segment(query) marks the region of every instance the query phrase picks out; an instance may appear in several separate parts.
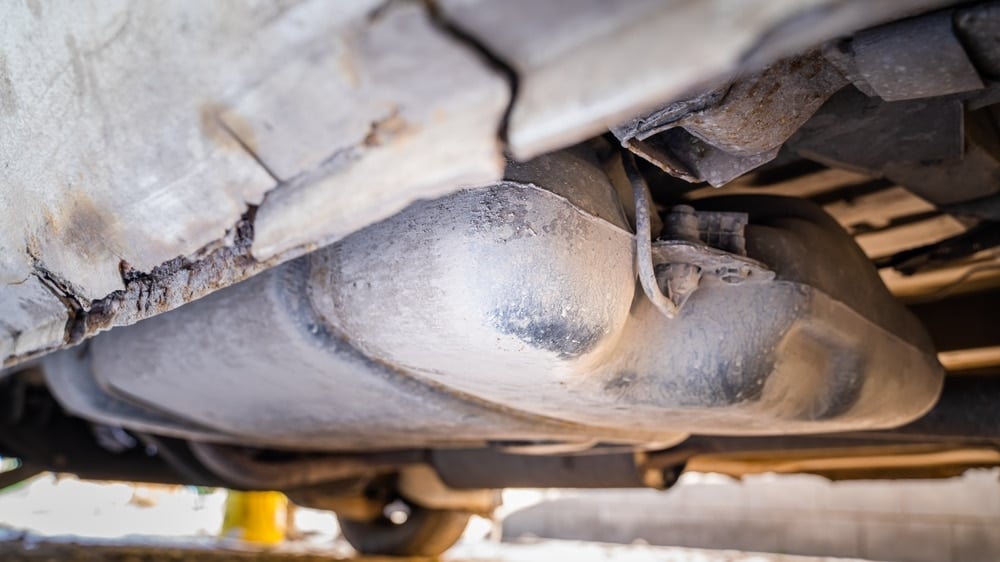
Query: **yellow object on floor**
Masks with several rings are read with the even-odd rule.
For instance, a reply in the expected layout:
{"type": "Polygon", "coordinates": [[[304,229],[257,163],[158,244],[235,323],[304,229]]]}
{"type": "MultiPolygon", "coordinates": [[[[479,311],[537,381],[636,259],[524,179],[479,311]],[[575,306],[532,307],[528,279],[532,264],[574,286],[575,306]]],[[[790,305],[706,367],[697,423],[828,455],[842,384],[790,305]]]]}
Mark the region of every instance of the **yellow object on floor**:
{"type": "Polygon", "coordinates": [[[287,527],[287,498],[281,492],[249,492],[229,491],[226,503],[226,509],[221,534],[226,537],[237,538],[248,542],[265,545],[276,545],[284,540],[287,527]]]}

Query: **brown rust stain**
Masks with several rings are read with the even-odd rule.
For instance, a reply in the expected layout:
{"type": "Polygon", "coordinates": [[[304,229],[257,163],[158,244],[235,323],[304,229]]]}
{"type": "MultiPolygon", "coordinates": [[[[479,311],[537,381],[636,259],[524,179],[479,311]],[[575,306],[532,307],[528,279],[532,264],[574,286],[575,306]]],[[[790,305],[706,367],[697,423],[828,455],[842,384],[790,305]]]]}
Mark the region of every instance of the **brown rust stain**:
{"type": "MultiPolygon", "coordinates": [[[[47,207],[42,209],[45,226],[46,238],[57,240],[59,244],[69,248],[79,255],[90,258],[108,251],[114,252],[114,242],[117,238],[118,222],[114,217],[91,199],[90,195],[83,191],[69,189],[59,208],[55,211],[47,207]]],[[[38,251],[39,241],[33,237],[29,246],[38,251]]]]}
{"type": "MultiPolygon", "coordinates": [[[[119,270],[125,288],[90,303],[90,310],[84,310],[68,283],[44,267],[40,258],[42,249],[53,236],[40,239],[32,233],[26,237],[26,250],[35,260],[35,275],[63,302],[69,314],[63,344],[53,348],[41,349],[4,360],[3,367],[14,365],[66,345],[72,345],[111,327],[127,325],[173,309],[220,289],[244,280],[283,261],[278,257],[258,263],[251,253],[255,207],[251,207],[233,227],[231,245],[218,246],[213,242],[195,257],[179,257],[164,263],[147,273],[137,271],[123,259],[119,263],[119,270]]],[[[108,224],[100,210],[85,194],[78,194],[64,213],[45,210],[46,233],[61,239],[78,232],[83,237],[73,242],[79,245],[103,243],[103,232],[107,231],[108,224]]]]}
{"type": "Polygon", "coordinates": [[[394,109],[388,116],[372,123],[369,132],[365,137],[363,141],[364,146],[369,147],[373,147],[382,146],[390,143],[413,132],[411,124],[399,114],[398,109],[394,109]]]}
{"type": "MultiPolygon", "coordinates": [[[[192,256],[172,259],[147,272],[138,271],[123,259],[117,265],[125,288],[90,303],[90,310],[83,310],[77,297],[67,283],[45,267],[41,259],[44,248],[56,240],[63,245],[71,245],[85,256],[98,247],[106,245],[108,236],[117,232],[115,224],[85,193],[76,193],[66,205],[54,213],[51,209],[43,209],[45,223],[44,238],[30,233],[26,238],[26,250],[35,260],[35,273],[65,305],[70,315],[66,328],[63,345],[72,345],[111,327],[127,325],[176,308],[186,303],[243,280],[294,256],[289,255],[260,262],[253,257],[250,250],[253,240],[253,223],[256,207],[251,207],[231,229],[231,244],[223,245],[213,242],[192,256]]],[[[6,367],[46,353],[53,349],[44,349],[4,360],[6,367]]]]}
{"type": "Polygon", "coordinates": [[[258,143],[252,124],[233,110],[220,103],[212,102],[206,102],[199,107],[199,123],[201,132],[210,143],[217,147],[229,150],[245,150],[255,155],[258,150],[258,143]]]}
{"type": "Polygon", "coordinates": [[[125,261],[119,265],[126,288],[94,303],[91,309],[74,331],[81,338],[86,337],[115,326],[127,325],[170,310],[215,291],[243,280],[275,264],[275,260],[261,263],[256,261],[250,253],[253,235],[253,208],[235,226],[233,245],[220,247],[206,253],[201,259],[175,258],[146,273],[136,272],[125,261]]]}

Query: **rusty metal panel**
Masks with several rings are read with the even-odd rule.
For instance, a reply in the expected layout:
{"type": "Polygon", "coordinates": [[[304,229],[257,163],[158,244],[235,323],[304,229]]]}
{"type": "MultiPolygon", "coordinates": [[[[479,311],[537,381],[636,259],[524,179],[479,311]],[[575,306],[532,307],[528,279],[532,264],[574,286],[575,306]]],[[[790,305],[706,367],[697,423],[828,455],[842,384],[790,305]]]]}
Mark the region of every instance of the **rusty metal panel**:
{"type": "Polygon", "coordinates": [[[292,446],[370,447],[374,436],[381,446],[417,444],[443,446],[486,440],[572,439],[584,436],[613,441],[666,441],[680,433],[751,435],[805,433],[894,426],[920,416],[936,399],[943,375],[926,334],[881,285],[871,262],[833,220],[808,202],[786,198],[723,198],[698,200],[706,224],[697,218],[698,243],[686,252],[658,251],[668,282],[671,266],[701,264],[700,278],[669,318],[636,285],[636,235],[598,216],[616,216],[611,184],[593,173],[558,195],[543,188],[558,159],[548,158],[534,172],[518,170],[523,182],[506,181],[417,203],[326,248],[161,317],[94,339],[87,361],[101,387],[130,401],[152,404],[175,417],[224,432],[292,446]],[[744,252],[761,267],[751,280],[728,270],[744,252]],[[613,206],[593,215],[574,201],[613,206]],[[748,211],[750,223],[733,212],[748,211]]]}
{"type": "Polygon", "coordinates": [[[9,3],[2,8],[5,97],[0,148],[3,166],[0,212],[0,270],[6,283],[18,282],[42,267],[63,282],[83,306],[125,287],[120,273],[124,266],[146,271],[179,255],[187,255],[224,236],[227,229],[275,183],[214,119],[229,90],[242,88],[261,64],[282,54],[273,41],[282,6],[263,2],[229,6],[192,2],[164,5],[103,2],[85,10],[65,2],[9,3]]]}
{"type": "Polygon", "coordinates": [[[0,226],[0,309],[23,307],[24,282],[44,278],[52,294],[42,294],[36,306],[44,308],[56,297],[65,303],[62,339],[51,329],[52,315],[40,314],[0,334],[0,360],[6,365],[34,353],[169,310],[389,215],[413,200],[499,177],[503,166],[497,133],[510,88],[474,51],[434,25],[424,9],[414,5],[385,8],[377,1],[205,3],[191,0],[166,4],[105,2],[88,9],[60,1],[16,3],[0,8],[4,30],[0,44],[0,226]]]}
{"type": "Polygon", "coordinates": [[[717,187],[774,159],[782,145],[838,90],[847,84],[847,79],[816,50],[803,55],[781,60],[752,75],[743,77],[709,95],[671,104],[614,128],[613,131],[626,147],[673,175],[695,182],[704,181],[717,187]]]}
{"type": "MultiPolygon", "coordinates": [[[[605,3],[444,1],[434,6],[368,0],[208,3],[189,0],[167,3],[104,2],[87,9],[59,0],[39,0],[0,7],[0,163],[0,306],[18,306],[8,287],[41,277],[66,307],[65,344],[166,311],[390,216],[413,200],[438,196],[500,176],[502,138],[520,158],[570,144],[740,68],[759,67],[781,55],[847,31],[943,3],[939,0],[878,3],[841,0],[726,2],[641,1],[620,3],[610,11],[605,3]],[[496,68],[498,61],[517,77],[517,101],[507,116],[511,87],[496,68]]],[[[5,366],[52,347],[54,336],[38,346],[14,345],[10,330],[0,347],[5,366]]],[[[47,333],[46,317],[24,330],[47,333]]]]}

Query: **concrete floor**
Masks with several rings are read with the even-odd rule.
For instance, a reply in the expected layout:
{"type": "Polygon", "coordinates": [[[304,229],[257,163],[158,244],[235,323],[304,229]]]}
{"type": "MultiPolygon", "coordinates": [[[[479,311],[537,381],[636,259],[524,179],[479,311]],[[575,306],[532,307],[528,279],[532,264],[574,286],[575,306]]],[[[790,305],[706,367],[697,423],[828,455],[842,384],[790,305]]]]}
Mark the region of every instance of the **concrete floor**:
{"type": "Polygon", "coordinates": [[[650,490],[621,490],[569,491],[509,514],[502,522],[505,541],[525,536],[567,540],[587,540],[626,544],[641,540],[647,544],[746,551],[777,552],[809,556],[834,556],[900,562],[983,562],[1000,560],[1000,470],[973,470],[958,478],[935,480],[866,481],[833,482],[813,475],[755,475],[740,481],[717,475],[685,475],[678,486],[664,493],[650,490]]]}
{"type": "MultiPolygon", "coordinates": [[[[679,485],[664,493],[651,490],[509,490],[504,493],[504,504],[496,515],[503,532],[489,521],[475,518],[462,541],[443,560],[453,561],[551,561],[649,562],[654,561],[725,562],[819,561],[833,558],[917,562],[1000,561],[1000,470],[978,470],[946,481],[834,482],[808,475],[747,477],[742,482],[718,475],[685,475],[679,485]],[[503,535],[502,545],[489,539],[503,535]]],[[[205,495],[189,488],[91,482],[45,475],[0,493],[0,561],[106,560],[123,562],[247,560],[343,560],[352,557],[352,550],[340,536],[335,518],[330,513],[299,509],[294,514],[296,540],[286,543],[281,552],[249,552],[237,542],[219,538],[226,492],[217,490],[205,495]]]]}
{"type": "MultiPolygon", "coordinates": [[[[741,562],[831,562],[844,559],[821,558],[771,554],[762,554],[639,545],[612,545],[582,542],[560,541],[541,541],[531,544],[502,544],[484,543],[457,547],[441,558],[443,562],[741,562]]],[[[34,538],[0,541],[0,560],[7,562],[210,562],[237,561],[272,562],[325,562],[350,559],[367,562],[402,560],[397,558],[357,557],[347,558],[337,555],[285,552],[248,552],[243,550],[211,549],[196,545],[186,546],[163,544],[153,545],[92,543],[82,544],[34,538]]]]}

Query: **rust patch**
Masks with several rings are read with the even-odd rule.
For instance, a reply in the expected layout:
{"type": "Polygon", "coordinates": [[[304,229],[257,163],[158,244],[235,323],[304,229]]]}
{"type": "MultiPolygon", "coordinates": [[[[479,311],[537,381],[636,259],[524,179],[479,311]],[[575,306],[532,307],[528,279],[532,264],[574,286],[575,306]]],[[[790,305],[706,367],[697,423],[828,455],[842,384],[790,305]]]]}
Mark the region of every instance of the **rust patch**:
{"type": "MultiPolygon", "coordinates": [[[[62,303],[67,313],[67,320],[63,336],[65,343],[72,340],[72,330],[77,318],[82,314],[83,308],[79,299],[66,281],[46,268],[38,258],[40,245],[38,239],[33,235],[28,235],[26,243],[26,252],[32,261],[32,275],[36,277],[48,291],[62,303]]],[[[4,362],[3,367],[7,367],[21,360],[46,353],[52,349],[43,349],[33,352],[27,357],[8,357],[4,362]]]]}
{"type": "MultiPolygon", "coordinates": [[[[100,332],[119,326],[129,325],[161,313],[169,311],[217,290],[239,282],[304,252],[278,257],[262,262],[257,261],[250,252],[253,240],[253,222],[257,207],[251,207],[230,231],[232,245],[220,246],[213,242],[193,257],[179,257],[164,263],[147,273],[137,271],[122,259],[118,266],[125,288],[90,303],[89,310],[85,310],[72,290],[63,280],[46,269],[36,257],[39,241],[30,237],[27,247],[28,252],[35,260],[34,274],[63,302],[69,312],[63,346],[76,344],[100,332]]],[[[42,349],[4,360],[4,368],[53,351],[53,349],[42,349]]]]}
{"type": "Polygon", "coordinates": [[[57,224],[50,225],[58,232],[64,231],[67,237],[72,237],[75,245],[84,245],[89,246],[101,244],[102,238],[100,234],[108,224],[108,219],[94,203],[85,192],[79,192],[74,195],[67,213],[64,228],[57,224]]]}
{"type": "Polygon", "coordinates": [[[411,132],[411,126],[409,122],[399,115],[398,108],[392,111],[388,116],[378,121],[372,123],[370,130],[363,141],[364,146],[369,147],[376,147],[391,143],[394,140],[411,132]]]}
{"type": "MultiPolygon", "coordinates": [[[[114,253],[116,249],[108,242],[115,239],[117,221],[92,200],[84,191],[70,190],[65,204],[55,214],[48,208],[43,209],[43,216],[46,227],[45,231],[52,234],[46,238],[59,240],[60,244],[66,245],[79,255],[89,258],[108,250],[114,253]]],[[[34,251],[41,250],[38,239],[34,239],[34,251]]]]}
{"type": "Polygon", "coordinates": [[[258,147],[258,143],[251,124],[237,113],[221,104],[210,102],[201,105],[199,109],[199,123],[202,134],[215,146],[230,150],[246,150],[252,155],[256,154],[258,147]]]}
{"type": "Polygon", "coordinates": [[[137,272],[126,261],[119,264],[125,288],[93,303],[89,312],[78,319],[76,328],[71,331],[78,340],[117,326],[132,324],[140,320],[171,310],[214,291],[239,282],[275,264],[277,262],[257,262],[249,252],[253,239],[253,217],[257,208],[251,208],[234,228],[232,245],[214,248],[199,259],[179,257],[160,265],[148,273],[137,272]]]}

